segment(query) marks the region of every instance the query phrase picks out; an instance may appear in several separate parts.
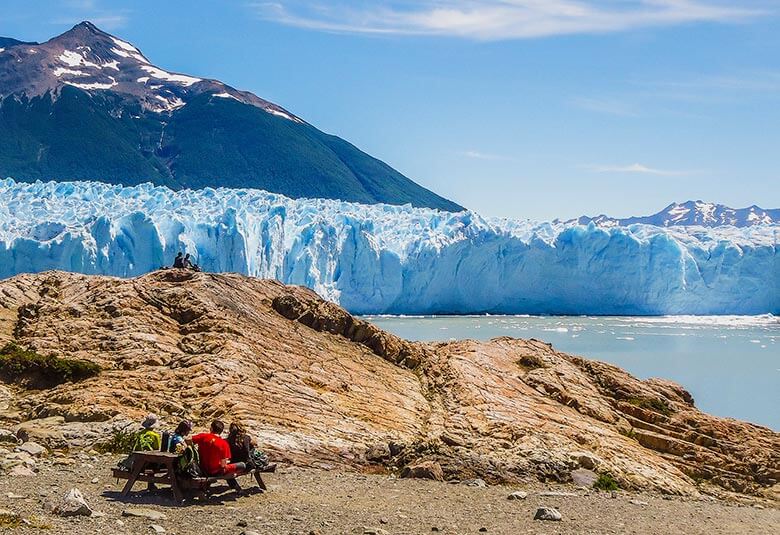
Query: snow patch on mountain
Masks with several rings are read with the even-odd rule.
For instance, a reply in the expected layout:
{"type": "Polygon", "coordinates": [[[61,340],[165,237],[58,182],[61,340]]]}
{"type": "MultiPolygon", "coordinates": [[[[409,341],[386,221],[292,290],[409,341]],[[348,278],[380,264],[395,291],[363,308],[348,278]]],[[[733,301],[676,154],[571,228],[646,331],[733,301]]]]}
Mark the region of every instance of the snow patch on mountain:
{"type": "Polygon", "coordinates": [[[67,50],[65,50],[59,57],[60,61],[71,67],[75,67],[82,66],[87,67],[100,68],[100,66],[95,63],[89,61],[83,56],[79,53],[67,50]]]}
{"type": "Polygon", "coordinates": [[[296,200],[257,190],[214,189],[173,191],[148,184],[130,188],[90,182],[21,184],[9,179],[0,181],[0,278],[23,272],[56,269],[123,276],[138,275],[170,263],[178,250],[189,251],[206,270],[238,272],[308,286],[357,313],[486,313],[635,314],[780,314],[780,257],[778,253],[779,225],[662,228],[649,225],[603,228],[599,226],[484,218],[472,212],[451,213],[405,206],[366,205],[319,199],[296,200]]]}
{"type": "Polygon", "coordinates": [[[165,80],[170,82],[179,83],[185,86],[189,86],[195,83],[202,81],[202,79],[184,75],[177,74],[173,74],[153,66],[146,65],[141,67],[141,69],[149,73],[154,78],[165,80]]]}
{"type": "Polygon", "coordinates": [[[112,81],[108,83],[101,83],[97,82],[93,83],[78,83],[70,81],[66,81],[65,83],[71,86],[86,90],[107,90],[112,88],[116,86],[117,84],[116,80],[112,79],[112,81]]]}
{"type": "Polygon", "coordinates": [[[696,226],[713,227],[725,225],[740,227],[756,225],[763,225],[780,224],[780,209],[766,210],[754,205],[743,209],[735,209],[719,204],[707,203],[700,201],[689,201],[684,203],[673,203],[658,213],[650,216],[634,217],[622,219],[601,215],[594,217],[582,217],[568,223],[588,224],[592,222],[598,226],[606,228],[639,224],[646,224],[664,227],[677,226],[696,226]]]}

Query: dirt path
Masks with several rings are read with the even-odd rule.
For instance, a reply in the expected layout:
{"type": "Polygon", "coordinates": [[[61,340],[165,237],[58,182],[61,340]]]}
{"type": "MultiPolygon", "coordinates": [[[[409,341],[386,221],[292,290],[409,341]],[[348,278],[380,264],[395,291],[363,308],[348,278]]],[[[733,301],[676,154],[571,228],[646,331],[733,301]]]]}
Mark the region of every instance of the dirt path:
{"type": "MultiPolygon", "coordinates": [[[[591,534],[631,533],[636,534],[780,534],[780,510],[693,499],[663,499],[660,495],[620,493],[614,498],[608,493],[587,492],[573,487],[533,485],[521,488],[493,487],[482,488],[420,480],[402,480],[387,476],[288,468],[266,477],[271,492],[238,497],[227,491],[206,501],[183,507],[173,507],[167,501],[167,493],[146,494],[141,483],[129,502],[116,501],[121,485],[111,478],[108,468],[115,460],[111,457],[78,460],[72,465],[58,465],[49,460],[39,462],[36,477],[0,477],[0,508],[9,509],[50,529],[23,526],[13,529],[14,533],[104,533],[112,535],[154,533],[153,524],[160,526],[169,534],[208,533],[239,534],[249,529],[261,534],[421,534],[437,533],[452,534],[591,534]],[[43,503],[48,499],[61,496],[71,487],[78,487],[99,516],[63,518],[44,513],[43,503]],[[158,520],[122,517],[123,510],[140,506],[163,513],[166,518],[158,520]],[[562,513],[563,522],[545,522],[532,520],[538,506],[554,507],[562,513]],[[529,493],[525,500],[508,500],[507,496],[516,489],[529,493]],[[573,496],[541,496],[547,490],[577,494],[573,496]]],[[[251,482],[246,478],[243,483],[248,488],[251,482]]]]}

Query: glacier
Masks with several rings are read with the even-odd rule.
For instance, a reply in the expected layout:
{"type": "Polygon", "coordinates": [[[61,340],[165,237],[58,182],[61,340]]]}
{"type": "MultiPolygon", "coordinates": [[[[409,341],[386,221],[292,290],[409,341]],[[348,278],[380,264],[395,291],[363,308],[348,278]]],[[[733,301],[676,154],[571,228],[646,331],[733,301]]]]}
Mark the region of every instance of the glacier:
{"type": "Polygon", "coordinates": [[[780,313],[780,259],[778,255],[779,225],[662,228],[640,224],[609,228],[568,223],[489,218],[468,211],[453,213],[408,206],[366,205],[322,199],[293,199],[259,190],[215,189],[174,191],[149,184],[125,187],[94,182],[51,182],[21,183],[0,179],[0,279],[24,272],[61,270],[126,277],[136,276],[170,264],[178,251],[190,252],[205,271],[234,272],[307,286],[356,314],[462,314],[471,313],[604,315],[749,314],[780,313]]]}

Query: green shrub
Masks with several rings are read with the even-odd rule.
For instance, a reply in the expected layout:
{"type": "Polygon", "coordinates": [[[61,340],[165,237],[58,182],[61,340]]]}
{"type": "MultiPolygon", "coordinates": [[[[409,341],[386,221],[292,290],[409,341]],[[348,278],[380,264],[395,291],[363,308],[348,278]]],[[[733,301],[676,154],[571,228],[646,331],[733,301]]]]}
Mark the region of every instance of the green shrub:
{"type": "Polygon", "coordinates": [[[97,375],[101,370],[100,366],[90,361],[74,359],[63,359],[52,355],[44,356],[32,351],[24,349],[12,342],[0,348],[0,377],[7,381],[14,382],[22,382],[32,387],[43,388],[55,386],[62,383],[80,381],[97,375]]]}
{"type": "Polygon", "coordinates": [[[136,438],[136,432],[123,429],[115,429],[112,435],[107,441],[99,443],[94,446],[95,450],[101,453],[107,453],[122,454],[131,452],[136,438]]]}
{"type": "Polygon", "coordinates": [[[600,474],[597,480],[593,484],[593,488],[600,490],[607,491],[614,491],[620,488],[617,482],[611,475],[607,474],[600,474]]]}
{"type": "Polygon", "coordinates": [[[664,415],[669,416],[674,412],[667,401],[661,398],[645,398],[635,397],[627,399],[628,403],[638,407],[650,410],[664,415]]]}

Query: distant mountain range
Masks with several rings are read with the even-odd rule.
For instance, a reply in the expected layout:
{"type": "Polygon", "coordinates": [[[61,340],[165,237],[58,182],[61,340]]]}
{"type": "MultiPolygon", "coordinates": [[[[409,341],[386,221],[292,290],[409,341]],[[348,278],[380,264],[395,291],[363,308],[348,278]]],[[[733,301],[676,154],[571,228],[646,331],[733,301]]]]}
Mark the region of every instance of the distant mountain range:
{"type": "Polygon", "coordinates": [[[39,45],[0,36],[0,176],[24,181],[45,180],[93,180],[131,185],[149,181],[175,189],[212,187],[257,188],[294,197],[321,197],[365,203],[406,204],[458,212],[462,207],[420,186],[381,161],[370,156],[344,140],[321,132],[288,110],[248,92],[239,91],[219,81],[175,73],[156,67],[133,45],[104,32],[85,21],[65,33],[39,45]]]}
{"type": "Polygon", "coordinates": [[[609,227],[626,226],[634,224],[644,224],[662,227],[679,226],[693,226],[714,227],[728,225],[738,227],[745,227],[760,225],[780,224],[780,209],[763,209],[755,205],[741,209],[735,209],[719,204],[707,203],[700,201],[689,201],[682,203],[674,203],[654,215],[620,219],[602,215],[594,217],[585,216],[566,222],[587,225],[592,222],[601,227],[609,227]]]}

